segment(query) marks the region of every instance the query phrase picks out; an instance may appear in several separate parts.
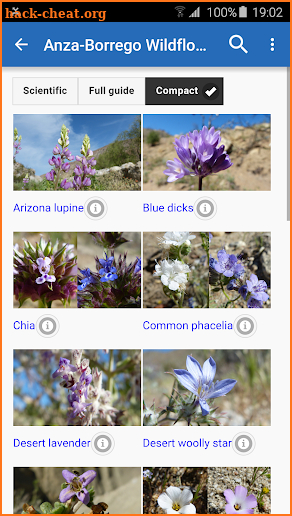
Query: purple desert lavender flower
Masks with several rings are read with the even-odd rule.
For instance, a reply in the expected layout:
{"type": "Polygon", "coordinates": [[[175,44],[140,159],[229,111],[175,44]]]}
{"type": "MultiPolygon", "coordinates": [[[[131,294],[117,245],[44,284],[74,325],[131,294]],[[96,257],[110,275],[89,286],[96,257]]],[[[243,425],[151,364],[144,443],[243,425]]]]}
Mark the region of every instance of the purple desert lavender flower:
{"type": "Polygon", "coordinates": [[[70,360],[61,357],[59,361],[59,366],[57,370],[52,374],[52,377],[55,378],[59,376],[62,376],[71,374],[73,372],[77,371],[77,367],[76,367],[71,364],[70,365],[70,360]]]}
{"type": "MultiPolygon", "coordinates": [[[[47,161],[53,168],[46,175],[46,180],[54,182],[54,190],[57,190],[61,172],[68,172],[70,169],[70,164],[65,162],[65,160],[72,161],[74,157],[68,148],[69,144],[69,130],[63,123],[61,130],[60,137],[58,141],[58,145],[55,146],[53,150],[53,156],[47,161]]],[[[70,182],[66,182],[66,180],[62,180],[61,184],[61,188],[66,189],[70,188],[70,182]]]]}
{"type": "Polygon", "coordinates": [[[86,491],[86,486],[94,480],[96,476],[96,472],[93,470],[89,470],[77,477],[76,474],[67,470],[63,470],[62,474],[68,485],[60,492],[59,498],[61,503],[65,503],[69,500],[75,496],[83,503],[86,505],[90,502],[90,496],[87,490],[86,491]]]}
{"type": "Polygon", "coordinates": [[[235,486],[235,493],[230,489],[225,490],[224,494],[227,504],[225,507],[226,514],[254,514],[254,508],[257,507],[257,501],[256,497],[252,494],[247,497],[247,489],[242,486],[235,486]]]}
{"type": "Polygon", "coordinates": [[[223,249],[217,252],[217,256],[218,260],[214,259],[215,258],[210,257],[210,267],[214,269],[217,273],[222,274],[226,277],[231,277],[235,276],[235,278],[239,278],[244,272],[244,266],[240,263],[238,263],[238,258],[234,255],[230,255],[223,249]]]}
{"type": "Polygon", "coordinates": [[[220,145],[221,140],[220,131],[215,131],[214,126],[209,129],[205,126],[199,131],[194,131],[175,139],[174,145],[179,159],[175,158],[174,161],[167,161],[168,168],[163,172],[168,176],[167,182],[171,182],[188,175],[193,175],[197,176],[201,179],[213,173],[217,173],[230,167],[232,164],[228,154],[224,151],[224,145],[220,145]]]}
{"type": "Polygon", "coordinates": [[[210,411],[207,400],[226,395],[237,384],[236,380],[227,379],[213,383],[216,371],[216,364],[212,357],[205,361],[202,369],[198,361],[191,356],[187,356],[186,365],[188,370],[174,369],[174,373],[178,381],[188,390],[197,396],[197,400],[200,405],[203,416],[208,415],[210,411]]]}
{"type": "Polygon", "coordinates": [[[50,241],[47,242],[41,237],[35,248],[29,241],[25,240],[24,245],[20,252],[17,248],[14,248],[14,291],[15,297],[19,302],[20,308],[25,300],[39,301],[39,306],[50,308],[53,301],[58,300],[62,301],[64,305],[76,296],[77,288],[77,269],[76,256],[72,255],[71,245],[65,244],[60,247],[57,240],[54,246],[50,241]]]}

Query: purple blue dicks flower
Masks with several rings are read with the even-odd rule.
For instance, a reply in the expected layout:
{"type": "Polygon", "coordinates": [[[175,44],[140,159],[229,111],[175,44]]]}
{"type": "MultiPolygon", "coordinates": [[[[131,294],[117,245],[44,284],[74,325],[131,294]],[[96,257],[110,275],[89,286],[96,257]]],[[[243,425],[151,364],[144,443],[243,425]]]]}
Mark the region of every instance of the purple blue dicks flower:
{"type": "Polygon", "coordinates": [[[61,491],[59,498],[61,503],[65,503],[69,500],[75,496],[83,503],[86,505],[90,502],[90,496],[88,492],[85,487],[93,481],[96,476],[96,472],[92,470],[89,470],[79,476],[67,470],[63,470],[62,474],[64,478],[68,484],[66,488],[61,491]]]}
{"type": "Polygon", "coordinates": [[[205,125],[201,131],[194,131],[175,140],[174,144],[179,160],[176,158],[172,161],[167,162],[168,167],[163,173],[169,176],[167,181],[171,182],[190,174],[198,176],[202,178],[214,173],[224,170],[230,167],[232,163],[228,155],[224,150],[224,145],[220,145],[221,140],[220,131],[215,131],[214,127],[208,129],[205,125]]]}
{"type": "Polygon", "coordinates": [[[197,401],[199,402],[203,416],[208,415],[210,411],[207,400],[226,395],[237,384],[236,380],[228,379],[217,381],[214,385],[213,381],[216,371],[216,364],[212,357],[205,361],[202,369],[198,361],[191,356],[187,356],[186,364],[187,370],[178,369],[174,369],[174,373],[180,383],[188,390],[197,396],[197,401]]]}
{"type": "Polygon", "coordinates": [[[76,367],[71,364],[70,365],[70,360],[61,357],[59,361],[59,366],[57,370],[52,374],[52,377],[55,378],[59,376],[69,375],[70,373],[75,372],[77,371],[77,367],[76,367]]]}

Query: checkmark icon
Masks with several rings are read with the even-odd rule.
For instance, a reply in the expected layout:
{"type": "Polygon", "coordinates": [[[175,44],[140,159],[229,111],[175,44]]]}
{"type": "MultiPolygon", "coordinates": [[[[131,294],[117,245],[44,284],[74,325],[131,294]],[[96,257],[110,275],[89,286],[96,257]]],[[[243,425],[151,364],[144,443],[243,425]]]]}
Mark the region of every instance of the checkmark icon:
{"type": "Polygon", "coordinates": [[[215,92],[216,90],[217,92],[217,88],[215,86],[213,87],[209,90],[206,90],[205,93],[208,97],[211,97],[215,92]]]}

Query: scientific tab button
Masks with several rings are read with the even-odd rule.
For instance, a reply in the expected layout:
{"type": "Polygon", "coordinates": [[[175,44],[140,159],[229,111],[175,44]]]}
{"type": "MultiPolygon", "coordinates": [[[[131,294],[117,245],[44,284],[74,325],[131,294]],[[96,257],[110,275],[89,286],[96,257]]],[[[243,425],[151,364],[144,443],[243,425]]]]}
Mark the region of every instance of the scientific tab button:
{"type": "Polygon", "coordinates": [[[92,444],[92,448],[95,453],[102,455],[106,455],[112,452],[114,448],[115,443],[113,437],[109,434],[102,432],[103,433],[96,434],[93,438],[91,442],[92,444]]]}
{"type": "Polygon", "coordinates": [[[256,444],[255,440],[253,436],[245,432],[243,433],[238,434],[233,438],[232,443],[233,450],[237,453],[241,455],[247,455],[251,453],[254,449],[256,445],[256,444]]]}
{"type": "Polygon", "coordinates": [[[216,214],[217,208],[215,201],[212,199],[206,197],[204,198],[200,198],[195,204],[195,215],[201,219],[206,220],[213,218],[216,214]]]}
{"type": "Polygon", "coordinates": [[[238,317],[235,321],[234,325],[234,329],[238,336],[243,337],[251,337],[256,331],[257,327],[255,319],[252,316],[248,315],[243,315],[238,317]]]}
{"type": "Polygon", "coordinates": [[[36,325],[37,332],[43,337],[47,338],[54,337],[57,333],[59,330],[59,323],[57,319],[54,316],[50,315],[46,315],[39,318],[36,325]]]}
{"type": "Polygon", "coordinates": [[[102,199],[97,197],[89,199],[85,204],[84,209],[84,211],[85,215],[90,218],[94,220],[103,218],[106,215],[107,211],[107,206],[106,202],[102,199]]]}

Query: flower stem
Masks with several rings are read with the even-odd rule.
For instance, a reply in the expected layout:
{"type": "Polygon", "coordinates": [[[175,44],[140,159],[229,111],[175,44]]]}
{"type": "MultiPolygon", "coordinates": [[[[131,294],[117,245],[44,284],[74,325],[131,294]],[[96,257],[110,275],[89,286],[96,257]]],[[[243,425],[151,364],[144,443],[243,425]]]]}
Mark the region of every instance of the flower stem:
{"type": "Polygon", "coordinates": [[[113,374],[112,374],[114,367],[114,354],[113,350],[110,350],[109,353],[109,365],[107,374],[108,376],[108,389],[111,393],[112,395],[113,391],[113,374]]]}
{"type": "Polygon", "coordinates": [[[201,191],[202,189],[202,183],[203,177],[199,176],[199,186],[198,190],[201,191]]]}
{"type": "Polygon", "coordinates": [[[224,287],[222,283],[221,276],[220,278],[220,285],[223,293],[228,300],[229,302],[230,300],[230,299],[226,292],[225,293],[224,287]]]}
{"type": "Polygon", "coordinates": [[[240,295],[234,299],[229,300],[226,304],[225,307],[226,308],[227,308],[229,304],[234,302],[240,298],[242,296],[240,295]]]}

